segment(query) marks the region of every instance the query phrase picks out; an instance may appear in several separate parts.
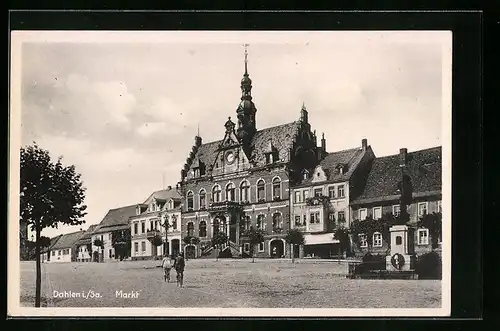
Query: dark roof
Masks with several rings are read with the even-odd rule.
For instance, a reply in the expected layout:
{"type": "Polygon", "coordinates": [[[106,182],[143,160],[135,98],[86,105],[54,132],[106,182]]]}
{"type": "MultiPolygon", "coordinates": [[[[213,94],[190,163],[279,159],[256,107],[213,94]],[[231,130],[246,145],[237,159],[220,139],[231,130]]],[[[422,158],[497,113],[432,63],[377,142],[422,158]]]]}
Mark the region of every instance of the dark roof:
{"type": "Polygon", "coordinates": [[[41,252],[44,253],[46,252],[53,247],[62,236],[63,235],[58,235],[52,238],[50,238],[50,243],[49,247],[44,247],[41,252]]]}
{"type": "Polygon", "coordinates": [[[69,248],[73,247],[80,238],[84,235],[84,231],[77,231],[79,232],[75,232],[67,234],[63,234],[57,241],[54,246],[51,247],[52,250],[57,249],[62,249],[69,248]]]}
{"type": "MultiPolygon", "coordinates": [[[[328,153],[323,160],[319,164],[325,173],[328,181],[344,181],[349,179],[354,171],[361,160],[363,156],[365,151],[361,148],[354,148],[336,152],[328,153]],[[338,165],[343,165],[348,168],[341,174],[338,169],[338,165]]],[[[301,184],[306,184],[312,182],[313,176],[311,176],[301,182],[301,184]]]]}
{"type": "Polygon", "coordinates": [[[84,233],[77,243],[78,245],[82,245],[86,244],[91,243],[91,240],[92,234],[98,226],[98,224],[92,224],[94,225],[90,225],[89,227],[84,233]]]}
{"type": "MultiPolygon", "coordinates": [[[[411,180],[412,191],[413,195],[420,195],[424,192],[440,191],[442,186],[442,161],[441,157],[442,151],[441,146],[407,153],[407,162],[406,173],[411,180]]],[[[366,183],[363,193],[359,197],[352,202],[359,203],[370,199],[374,199],[399,195],[398,190],[402,175],[400,166],[400,154],[376,158],[373,162],[366,183]]]]}
{"type": "MultiPolygon", "coordinates": [[[[250,142],[250,148],[252,155],[248,156],[256,166],[263,166],[266,164],[265,151],[269,145],[269,141],[272,140],[272,145],[276,148],[279,158],[288,161],[288,154],[292,146],[294,137],[299,127],[299,122],[292,122],[286,124],[265,128],[257,131],[250,142]]],[[[222,142],[221,140],[203,144],[199,147],[191,165],[189,169],[193,169],[195,164],[202,161],[207,168],[214,164],[217,154],[217,150],[222,142]]]]}
{"type": "Polygon", "coordinates": [[[144,201],[144,204],[147,205],[149,201],[153,198],[155,198],[158,200],[166,201],[170,199],[171,198],[176,199],[180,199],[182,198],[180,193],[174,186],[173,188],[155,191],[144,201]]]}
{"type": "Polygon", "coordinates": [[[115,230],[113,228],[117,226],[126,225],[128,226],[128,220],[130,216],[136,215],[136,205],[132,205],[114,209],[110,209],[103,219],[99,225],[94,231],[94,233],[101,233],[115,230]]]}

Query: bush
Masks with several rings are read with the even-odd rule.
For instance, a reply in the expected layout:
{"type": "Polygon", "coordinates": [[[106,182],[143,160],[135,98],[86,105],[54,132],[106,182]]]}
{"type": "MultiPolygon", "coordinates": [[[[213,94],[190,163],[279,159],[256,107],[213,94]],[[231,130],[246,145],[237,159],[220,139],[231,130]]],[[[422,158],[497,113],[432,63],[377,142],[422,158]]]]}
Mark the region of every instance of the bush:
{"type": "Polygon", "coordinates": [[[417,261],[415,270],[418,275],[418,279],[442,279],[442,264],[440,256],[435,252],[430,252],[420,256],[417,261]]]}
{"type": "Polygon", "coordinates": [[[355,272],[358,274],[367,272],[375,270],[386,270],[386,261],[384,256],[380,255],[373,255],[369,252],[364,255],[362,259],[362,263],[357,266],[355,272]]]}
{"type": "Polygon", "coordinates": [[[369,252],[367,252],[362,258],[362,262],[371,262],[373,259],[373,255],[369,252]]]}

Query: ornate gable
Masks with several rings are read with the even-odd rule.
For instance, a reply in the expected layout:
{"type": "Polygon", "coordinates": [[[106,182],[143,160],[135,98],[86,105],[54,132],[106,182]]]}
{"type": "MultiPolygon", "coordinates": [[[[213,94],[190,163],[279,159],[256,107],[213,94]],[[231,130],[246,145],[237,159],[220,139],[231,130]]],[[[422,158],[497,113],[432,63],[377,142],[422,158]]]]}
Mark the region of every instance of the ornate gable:
{"type": "Polygon", "coordinates": [[[312,178],[312,181],[313,183],[318,182],[322,182],[327,180],[328,179],[326,174],[324,170],[321,165],[318,165],[314,170],[312,178]]]}
{"type": "Polygon", "coordinates": [[[225,125],[226,130],[224,138],[220,143],[216,152],[216,157],[212,166],[212,175],[216,176],[219,175],[232,173],[245,170],[250,168],[250,164],[249,159],[245,152],[243,147],[238,138],[235,131],[235,125],[229,117],[225,125]]]}

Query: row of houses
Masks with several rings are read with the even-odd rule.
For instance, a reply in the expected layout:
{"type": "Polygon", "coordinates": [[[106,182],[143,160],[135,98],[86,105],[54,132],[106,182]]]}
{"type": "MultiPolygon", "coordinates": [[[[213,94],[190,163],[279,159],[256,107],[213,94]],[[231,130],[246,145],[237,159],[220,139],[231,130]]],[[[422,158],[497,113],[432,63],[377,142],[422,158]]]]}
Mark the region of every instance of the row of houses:
{"type": "MultiPolygon", "coordinates": [[[[356,220],[379,219],[388,213],[397,217],[403,209],[409,212],[410,221],[416,228],[419,217],[431,212],[441,212],[441,147],[409,152],[404,147],[392,156],[377,157],[366,139],[360,139],[362,144],[343,151],[328,152],[324,133],[318,145],[318,138],[309,121],[309,112],[303,103],[296,120],[268,128],[258,129],[256,119],[257,109],[253,101],[252,84],[245,59],[245,71],[240,85],[241,97],[236,109],[237,122],[233,122],[230,117],[221,127],[221,140],[204,143],[201,136],[197,135],[180,174],[180,180],[176,185],[152,193],[144,202],[111,210],[95,228],[82,233],[75,243],[74,259],[81,261],[91,260],[106,261],[126,258],[143,259],[184,251],[191,258],[212,256],[216,254],[211,244],[211,238],[219,232],[224,232],[229,240],[222,253],[228,256],[246,256],[250,251],[250,243],[245,234],[250,227],[261,229],[266,235],[254,254],[260,257],[281,257],[293,254],[299,257],[330,257],[338,253],[340,242],[335,235],[339,230],[349,228],[356,220]],[[285,241],[286,232],[294,227],[304,233],[305,243],[291,253],[285,241]]],[[[382,233],[365,234],[359,232],[355,251],[358,255],[368,250],[383,251],[386,244],[382,233]]],[[[419,252],[431,250],[429,229],[418,228],[413,237],[419,252]]]]}
{"type": "MultiPolygon", "coordinates": [[[[257,185],[255,194],[250,194],[241,189],[245,182],[240,183],[240,190],[231,197],[228,191],[216,202],[207,194],[183,195],[179,186],[153,192],[146,200],[140,203],[110,210],[99,224],[90,226],[88,230],[58,236],[52,239],[50,247],[45,250],[42,258],[43,262],[98,261],[102,262],[123,259],[149,259],[183,251],[191,258],[214,255],[209,241],[217,231],[231,233],[230,223],[207,217],[212,208],[229,203],[243,206],[244,216],[239,215],[238,230],[239,236],[255,222],[255,227],[267,232],[266,240],[258,246],[254,253],[261,257],[278,257],[289,256],[290,252],[284,238],[288,229],[295,228],[304,233],[305,243],[292,253],[297,257],[331,257],[337,255],[339,242],[333,235],[339,227],[348,228],[355,220],[379,219],[388,213],[399,217],[402,181],[405,175],[410,179],[406,189],[411,190],[411,201],[406,207],[409,214],[409,225],[415,228],[413,241],[418,254],[433,250],[430,230],[416,225],[419,219],[428,213],[441,213],[441,147],[409,152],[402,148],[399,154],[377,158],[365,139],[360,147],[328,154],[311,172],[304,172],[302,180],[290,189],[283,189],[282,184],[271,187],[275,194],[283,194],[286,200],[266,200],[264,207],[257,208],[257,185]],[[193,244],[185,242],[186,237],[199,237],[199,243],[193,244]],[[162,245],[154,244],[151,239],[158,235],[162,236],[162,245]],[[124,238],[126,245],[116,244],[116,238],[124,238]],[[288,212],[282,213],[278,203],[282,203],[288,212]],[[189,200],[196,198],[196,202],[189,200]]],[[[381,233],[374,233],[370,239],[362,237],[355,249],[358,253],[373,252],[383,254],[387,249],[387,238],[383,238],[381,233]]],[[[237,244],[225,248],[235,256],[241,256],[250,251],[249,243],[242,237],[237,244]]]]}

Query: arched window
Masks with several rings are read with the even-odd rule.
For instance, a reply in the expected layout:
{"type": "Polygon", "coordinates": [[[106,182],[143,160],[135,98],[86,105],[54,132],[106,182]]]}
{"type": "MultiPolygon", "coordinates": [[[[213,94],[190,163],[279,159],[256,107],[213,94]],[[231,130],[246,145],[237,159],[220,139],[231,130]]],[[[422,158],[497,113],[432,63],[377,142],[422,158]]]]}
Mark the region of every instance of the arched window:
{"type": "Polygon", "coordinates": [[[187,235],[191,237],[194,236],[194,226],[193,222],[189,222],[187,225],[187,235]]]}
{"type": "Polygon", "coordinates": [[[189,211],[193,210],[194,206],[194,195],[192,191],[189,191],[187,194],[187,210],[189,211]]]}
{"type": "Polygon", "coordinates": [[[213,202],[220,202],[221,200],[221,189],[219,185],[217,185],[213,187],[212,192],[213,198],[213,202]]]}
{"type": "Polygon", "coordinates": [[[249,192],[250,186],[249,182],[245,180],[245,181],[242,182],[240,188],[240,201],[243,202],[248,202],[250,201],[250,197],[249,192]]]}
{"type": "Polygon", "coordinates": [[[373,247],[382,247],[382,234],[378,232],[375,232],[373,235],[372,241],[373,243],[373,247]]]}
{"type": "Polygon", "coordinates": [[[202,209],[206,208],[206,191],[203,189],[201,189],[199,193],[199,208],[202,209]]]}
{"type": "Polygon", "coordinates": [[[273,199],[281,199],[281,182],[280,178],[277,177],[273,179],[272,184],[273,195],[273,199]]]}
{"type": "Polygon", "coordinates": [[[265,200],[265,184],[264,180],[260,179],[257,183],[257,198],[258,202],[266,201],[265,200]]]}
{"type": "Polygon", "coordinates": [[[235,185],[232,183],[228,183],[226,187],[226,200],[229,201],[235,201],[235,185]]]}
{"type": "Polygon", "coordinates": [[[201,221],[199,225],[199,237],[205,237],[207,236],[206,223],[205,221],[201,221]]]}
{"type": "Polygon", "coordinates": [[[266,226],[265,217],[265,215],[261,214],[257,216],[257,228],[261,230],[265,230],[266,226]]]}
{"type": "Polygon", "coordinates": [[[282,214],[278,212],[277,212],[273,214],[273,231],[278,232],[282,230],[283,228],[282,214]]]}

